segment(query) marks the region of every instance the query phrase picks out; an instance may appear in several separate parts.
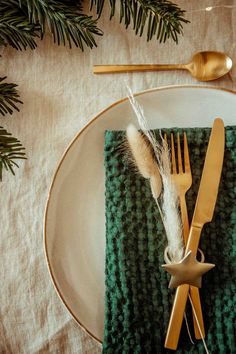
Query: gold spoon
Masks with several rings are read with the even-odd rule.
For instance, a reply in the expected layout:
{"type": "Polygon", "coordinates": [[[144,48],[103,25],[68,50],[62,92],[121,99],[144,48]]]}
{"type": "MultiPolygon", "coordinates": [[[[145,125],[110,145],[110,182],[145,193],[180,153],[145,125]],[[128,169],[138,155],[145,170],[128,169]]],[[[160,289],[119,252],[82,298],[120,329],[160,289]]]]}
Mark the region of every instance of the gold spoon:
{"type": "Polygon", "coordinates": [[[188,70],[193,77],[200,81],[209,81],[217,79],[223,76],[229,72],[232,67],[232,61],[230,57],[225,54],[221,52],[209,51],[205,51],[194,54],[191,60],[188,64],[154,64],[132,65],[95,65],[93,68],[93,74],[116,73],[146,71],[175,70],[188,70]]]}

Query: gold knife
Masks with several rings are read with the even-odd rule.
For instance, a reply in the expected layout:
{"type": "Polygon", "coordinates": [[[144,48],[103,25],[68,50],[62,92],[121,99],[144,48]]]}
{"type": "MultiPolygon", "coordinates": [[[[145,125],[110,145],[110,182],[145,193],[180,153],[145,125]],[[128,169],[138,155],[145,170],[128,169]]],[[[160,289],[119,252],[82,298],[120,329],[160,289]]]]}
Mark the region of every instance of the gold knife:
{"type": "MultiPolygon", "coordinates": [[[[196,203],[189,235],[188,242],[186,247],[185,256],[191,251],[192,255],[196,256],[202,229],[204,225],[212,220],[217,197],[221,174],[223,163],[225,139],[224,124],[220,118],[216,118],[214,122],[210,137],[205,159],[201,180],[196,203]]],[[[189,284],[184,284],[177,287],[173,305],[165,342],[165,348],[176,350],[178,343],[181,328],[189,290],[189,284]]]]}

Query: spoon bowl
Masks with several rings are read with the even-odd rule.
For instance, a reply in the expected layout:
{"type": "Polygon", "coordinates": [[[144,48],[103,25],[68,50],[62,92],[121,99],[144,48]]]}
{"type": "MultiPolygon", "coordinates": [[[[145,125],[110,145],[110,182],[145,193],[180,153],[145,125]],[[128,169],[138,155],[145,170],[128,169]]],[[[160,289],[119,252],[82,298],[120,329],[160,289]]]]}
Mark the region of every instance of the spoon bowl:
{"type": "Polygon", "coordinates": [[[232,62],[231,58],[224,53],[220,52],[210,51],[205,51],[194,54],[189,63],[184,66],[191,74],[195,78],[200,81],[208,81],[215,80],[227,74],[231,70],[232,66],[232,62]]]}

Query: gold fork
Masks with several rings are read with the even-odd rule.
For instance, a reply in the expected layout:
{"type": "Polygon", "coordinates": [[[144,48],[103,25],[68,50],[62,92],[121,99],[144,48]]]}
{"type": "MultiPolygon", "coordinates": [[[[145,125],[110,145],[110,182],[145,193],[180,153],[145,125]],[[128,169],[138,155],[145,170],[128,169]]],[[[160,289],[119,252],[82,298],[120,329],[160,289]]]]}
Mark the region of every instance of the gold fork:
{"type": "MultiPolygon", "coordinates": [[[[192,177],[190,163],[186,133],[184,131],[184,165],[182,159],[180,136],[177,132],[177,155],[178,167],[177,169],[174,136],[171,132],[171,152],[172,174],[172,178],[174,182],[177,187],[177,191],[179,198],[181,216],[183,227],[183,233],[184,245],[186,246],[189,234],[189,224],[187,208],[186,203],[186,193],[190,188],[192,184],[192,177]]],[[[199,292],[199,289],[197,287],[190,286],[190,294],[193,305],[195,311],[195,315],[193,310],[193,316],[194,330],[196,339],[200,339],[205,336],[204,325],[199,292]],[[198,324],[195,317],[195,316],[197,315],[198,324]],[[200,326],[201,332],[200,334],[199,328],[200,326]]],[[[178,308],[174,313],[172,312],[167,334],[165,345],[167,347],[172,347],[172,342],[173,336],[179,335],[182,324],[183,318],[180,318],[178,311],[178,308]]],[[[165,139],[167,143],[167,138],[165,134],[165,139]]],[[[182,285],[183,288],[186,285],[182,285]]]]}

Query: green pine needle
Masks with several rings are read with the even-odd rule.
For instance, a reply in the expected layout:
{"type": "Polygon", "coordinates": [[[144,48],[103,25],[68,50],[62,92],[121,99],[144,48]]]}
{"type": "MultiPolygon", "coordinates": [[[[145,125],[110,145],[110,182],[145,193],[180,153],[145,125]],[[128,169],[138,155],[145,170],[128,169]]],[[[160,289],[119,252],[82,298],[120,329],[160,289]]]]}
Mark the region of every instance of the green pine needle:
{"type": "Polygon", "coordinates": [[[14,169],[15,167],[19,167],[15,160],[23,159],[27,159],[24,151],[25,149],[22,145],[19,140],[15,138],[2,127],[0,125],[0,181],[2,181],[2,177],[3,167],[6,171],[10,171],[14,176],[15,174],[14,169]]]}
{"type": "Polygon", "coordinates": [[[35,49],[36,47],[35,37],[39,36],[39,29],[38,25],[30,23],[27,12],[25,12],[25,9],[19,7],[19,0],[0,0],[0,45],[10,45],[14,48],[18,50],[26,49],[28,46],[32,49],[35,49]]]}
{"type": "MultiPolygon", "coordinates": [[[[26,159],[25,152],[24,153],[25,148],[22,145],[19,140],[11,136],[11,134],[6,131],[3,127],[0,127],[0,182],[2,179],[2,173],[3,169],[11,172],[14,176],[14,167],[19,167],[15,160],[22,159],[26,159]]],[[[4,115],[8,113],[12,114],[14,109],[20,111],[16,104],[23,103],[18,99],[19,95],[16,89],[17,85],[12,83],[8,83],[2,82],[7,78],[0,78],[0,114],[4,115]]]]}
{"type": "MultiPolygon", "coordinates": [[[[184,18],[185,11],[180,9],[177,5],[168,0],[119,0],[120,16],[120,22],[124,21],[126,28],[132,23],[134,31],[137,35],[142,36],[145,28],[147,29],[147,40],[149,41],[155,36],[160,43],[170,39],[178,43],[178,36],[182,34],[183,24],[190,22],[184,18]]],[[[99,17],[102,12],[105,0],[90,0],[91,8],[96,5],[96,11],[99,17]]],[[[109,2],[111,7],[110,18],[114,16],[117,5],[117,0],[110,0],[109,2]]]]}
{"type": "MultiPolygon", "coordinates": [[[[47,28],[48,28],[57,44],[69,45],[69,47],[76,46],[83,50],[85,45],[91,48],[96,46],[95,36],[104,34],[97,26],[97,20],[82,13],[82,0],[0,0],[0,46],[5,45],[9,45],[18,50],[29,48],[33,49],[36,48],[36,37],[44,37],[47,28]]],[[[120,0],[118,5],[116,0],[108,0],[111,8],[110,19],[114,16],[116,8],[119,6],[120,12],[120,22],[124,22],[126,29],[131,23],[136,34],[142,36],[145,29],[147,33],[147,40],[151,40],[155,36],[159,42],[165,42],[168,38],[178,43],[178,38],[182,33],[184,23],[190,22],[184,18],[185,11],[181,10],[177,5],[168,0],[120,0]]],[[[24,148],[18,139],[15,138],[2,127],[0,127],[0,180],[2,180],[2,172],[4,168],[14,174],[14,168],[19,166],[15,160],[22,159],[26,159],[24,148]]],[[[0,114],[4,115],[8,113],[12,114],[14,109],[19,111],[17,104],[21,103],[15,84],[3,83],[4,78],[0,78],[0,114]]],[[[95,6],[98,16],[102,13],[105,0],[90,0],[91,8],[95,6]]]]}
{"type": "MultiPolygon", "coordinates": [[[[72,46],[74,45],[83,50],[85,45],[91,48],[96,46],[95,36],[104,34],[97,26],[97,20],[87,15],[82,13],[82,6],[83,0],[0,0],[0,45],[10,45],[14,48],[20,50],[28,48],[34,49],[36,46],[35,38],[39,36],[43,38],[47,28],[52,34],[55,43],[72,46]]],[[[115,0],[109,0],[111,10],[110,15],[111,19],[114,15],[117,7],[119,7],[120,13],[120,22],[124,22],[126,29],[131,23],[136,34],[142,36],[146,29],[148,41],[154,37],[161,42],[165,42],[168,38],[178,43],[178,37],[182,34],[183,24],[190,22],[184,18],[185,11],[181,10],[177,5],[168,0],[121,0],[118,2],[115,0]]],[[[103,10],[105,0],[90,0],[91,9],[95,5],[98,16],[100,16],[103,10]]]]}
{"type": "Polygon", "coordinates": [[[7,78],[5,76],[4,78],[0,78],[0,113],[4,116],[8,113],[12,114],[14,109],[18,111],[19,111],[19,109],[16,104],[20,103],[24,103],[18,99],[19,95],[17,90],[16,89],[17,85],[12,83],[5,83],[1,82],[7,78]]]}
{"type": "Polygon", "coordinates": [[[70,48],[74,45],[82,50],[84,49],[84,44],[91,48],[96,45],[94,37],[96,35],[102,35],[102,31],[97,26],[97,20],[95,20],[91,17],[81,13],[82,10],[81,5],[81,1],[63,0],[65,1],[45,0],[20,0],[20,5],[27,7],[30,21],[35,24],[39,24],[41,27],[41,39],[44,36],[47,25],[52,35],[55,43],[64,45],[68,44],[70,48]]]}

